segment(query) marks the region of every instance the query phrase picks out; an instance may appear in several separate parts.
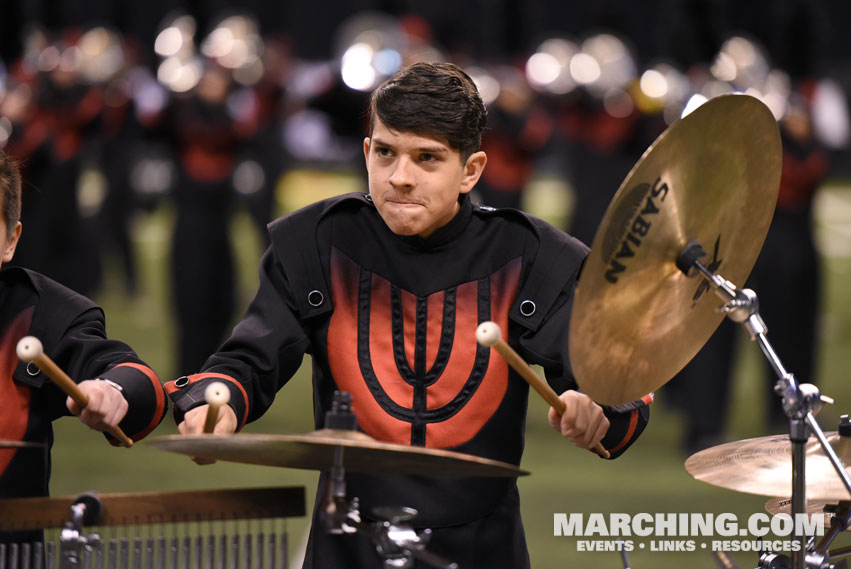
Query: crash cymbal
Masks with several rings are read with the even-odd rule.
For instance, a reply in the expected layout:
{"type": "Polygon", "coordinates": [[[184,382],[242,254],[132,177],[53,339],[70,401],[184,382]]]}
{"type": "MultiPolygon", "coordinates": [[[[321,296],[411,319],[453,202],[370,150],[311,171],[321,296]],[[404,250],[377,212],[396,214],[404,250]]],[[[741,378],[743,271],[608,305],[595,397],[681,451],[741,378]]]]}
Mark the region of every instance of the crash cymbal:
{"type": "Polygon", "coordinates": [[[33,448],[44,447],[45,445],[41,443],[29,442],[24,441],[6,440],[0,440],[0,449],[19,448],[33,448]]]}
{"type": "Polygon", "coordinates": [[[665,384],[697,353],[724,317],[717,310],[723,303],[698,276],[689,278],[675,266],[679,254],[692,239],[700,242],[709,255],[702,263],[737,285],[743,285],[760,251],[775,208],[781,169],[781,147],[777,124],[768,107],[752,96],[730,94],[713,98],[671,126],[650,146],[617,191],[598,229],[578,283],[570,325],[569,349],[571,364],[580,388],[599,403],[619,404],[635,400],[665,384]]]}
{"type": "MultiPolygon", "coordinates": [[[[821,514],[824,516],[824,527],[829,528],[834,514],[840,514],[843,510],[851,505],[851,503],[843,501],[815,500],[807,500],[806,509],[805,513],[811,516],[821,514]]],[[[773,515],[782,514],[792,515],[791,502],[791,498],[772,498],[766,502],[765,507],[767,512],[773,515]]],[[[845,531],[851,531],[850,525],[845,531]]]]}
{"type": "MultiPolygon", "coordinates": [[[[689,457],[685,463],[686,470],[696,479],[717,486],[741,492],[765,496],[792,495],[791,445],[788,435],[775,435],[766,437],[748,439],[724,444],[700,451],[689,457]]],[[[811,437],[806,444],[806,467],[805,476],[807,500],[840,501],[851,501],[851,497],[816,439],[811,437]]],[[[847,467],[851,458],[851,437],[841,437],[835,432],[827,433],[830,444],[847,467]]]]}
{"type": "Polygon", "coordinates": [[[148,443],[161,449],[202,458],[244,463],[324,471],[332,467],[335,447],[344,447],[343,467],[346,471],[461,476],[509,477],[529,474],[514,465],[471,455],[451,451],[380,442],[359,431],[324,429],[301,435],[236,434],[232,435],[169,435],[155,438],[148,443]]]}

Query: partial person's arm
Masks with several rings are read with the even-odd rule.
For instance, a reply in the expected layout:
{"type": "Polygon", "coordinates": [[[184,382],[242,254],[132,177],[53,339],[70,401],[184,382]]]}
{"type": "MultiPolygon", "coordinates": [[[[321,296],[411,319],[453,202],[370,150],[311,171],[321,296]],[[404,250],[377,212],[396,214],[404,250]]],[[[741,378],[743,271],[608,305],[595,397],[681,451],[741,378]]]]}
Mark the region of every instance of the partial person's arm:
{"type": "Polygon", "coordinates": [[[230,392],[229,404],[220,408],[214,433],[230,433],[238,431],[247,423],[259,418],[271,404],[277,392],[299,368],[304,355],[309,348],[309,341],[299,321],[283,271],[270,247],[260,261],[260,283],[258,291],[242,319],[235,327],[230,338],[206,361],[203,372],[179,378],[166,384],[166,388],[174,404],[175,420],[181,433],[189,434],[202,432],[207,410],[204,394],[207,386],[215,380],[224,383],[230,392]]]}
{"type": "MultiPolygon", "coordinates": [[[[53,360],[73,379],[79,382],[79,387],[89,398],[88,404],[82,411],[69,396],[66,401],[66,406],[71,413],[79,416],[80,420],[91,428],[102,431],[118,425],[134,442],[142,439],[158,425],[166,414],[168,403],[164,388],[156,374],[138,356],[130,347],[122,342],[107,338],[103,313],[99,308],[91,308],[80,314],[67,329],[54,351],[53,360]]],[[[115,439],[106,435],[112,444],[119,444],[115,439]]]]}

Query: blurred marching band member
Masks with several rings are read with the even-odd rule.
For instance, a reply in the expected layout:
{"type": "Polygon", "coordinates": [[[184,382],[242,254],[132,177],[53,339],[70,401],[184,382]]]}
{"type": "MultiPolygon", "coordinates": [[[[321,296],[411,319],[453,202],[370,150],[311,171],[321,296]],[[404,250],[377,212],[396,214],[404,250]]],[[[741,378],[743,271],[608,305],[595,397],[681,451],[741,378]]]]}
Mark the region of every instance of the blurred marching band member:
{"type": "MultiPolygon", "coordinates": [[[[826,146],[818,139],[813,123],[813,99],[818,83],[812,79],[798,85],[779,124],[783,149],[782,171],[777,204],[769,231],[752,273],[753,286],[759,297],[760,311],[768,327],[768,336],[785,367],[803,382],[814,382],[820,337],[819,320],[822,294],[821,261],[815,243],[813,212],[814,198],[828,171],[829,159],[826,146]]],[[[778,398],[768,396],[765,401],[767,422],[773,431],[784,432],[788,429],[787,418],[778,398]]],[[[772,393],[778,378],[766,361],[766,392],[772,393]]]]}
{"type": "Polygon", "coordinates": [[[96,286],[94,271],[80,269],[91,267],[93,252],[83,239],[82,223],[78,203],[78,187],[87,139],[95,132],[103,105],[103,93],[99,85],[84,85],[79,76],[79,50],[74,48],[78,33],[70,31],[38,53],[38,72],[34,81],[33,102],[35,107],[30,119],[43,124],[46,131],[39,147],[26,149],[30,154],[15,157],[28,161],[37,152],[44,158],[28,166],[27,190],[24,194],[24,218],[33,239],[23,242],[15,263],[48,275],[82,294],[90,294],[96,286]]]}
{"type": "Polygon", "coordinates": [[[485,170],[475,190],[483,205],[500,208],[509,207],[522,210],[524,192],[534,173],[535,162],[544,147],[553,138],[554,130],[552,118],[537,104],[533,93],[519,70],[509,67],[503,67],[495,78],[499,91],[494,101],[488,105],[489,127],[482,138],[482,149],[491,159],[491,167],[485,170]]]}
{"type": "Polygon", "coordinates": [[[233,316],[235,300],[235,270],[230,230],[234,201],[232,181],[238,151],[246,138],[252,134],[256,124],[251,116],[244,122],[235,121],[227,105],[234,86],[229,72],[214,62],[207,61],[202,75],[196,87],[188,94],[174,98],[168,120],[179,161],[178,181],[174,194],[176,216],[171,249],[171,265],[172,287],[178,333],[178,369],[183,373],[199,368],[210,353],[218,347],[225,337],[233,316]]]}

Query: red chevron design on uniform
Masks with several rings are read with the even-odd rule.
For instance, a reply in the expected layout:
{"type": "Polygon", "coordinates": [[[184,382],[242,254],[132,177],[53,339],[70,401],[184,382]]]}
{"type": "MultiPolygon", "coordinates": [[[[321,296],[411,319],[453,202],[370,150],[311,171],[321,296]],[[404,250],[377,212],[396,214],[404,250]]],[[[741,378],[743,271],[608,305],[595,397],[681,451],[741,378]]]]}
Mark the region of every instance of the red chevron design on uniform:
{"type": "Polygon", "coordinates": [[[481,321],[494,320],[504,330],[508,330],[508,314],[517,293],[521,264],[520,258],[512,260],[488,278],[469,282],[420,298],[408,291],[397,289],[395,302],[392,283],[366,270],[334,248],[331,257],[331,275],[334,310],[329,327],[327,344],[329,363],[337,388],[351,393],[359,424],[364,431],[379,440],[404,444],[421,444],[434,448],[454,448],[472,439],[496,411],[507,390],[508,366],[497,353],[477,346],[474,330],[481,321]],[[419,443],[412,429],[426,429],[419,443]]]}

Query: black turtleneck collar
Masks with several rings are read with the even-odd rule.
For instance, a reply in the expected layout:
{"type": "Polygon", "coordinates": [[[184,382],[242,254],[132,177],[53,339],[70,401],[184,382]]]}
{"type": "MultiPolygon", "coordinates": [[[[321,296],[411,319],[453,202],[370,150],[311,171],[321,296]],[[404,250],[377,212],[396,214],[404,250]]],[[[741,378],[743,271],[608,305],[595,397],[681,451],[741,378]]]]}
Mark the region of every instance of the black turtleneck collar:
{"type": "Polygon", "coordinates": [[[426,249],[434,248],[449,242],[462,233],[467,226],[472,216],[472,205],[468,194],[461,194],[458,201],[460,206],[459,210],[453,218],[446,224],[435,230],[432,234],[425,238],[416,235],[410,236],[397,236],[406,243],[414,247],[426,249]]]}

